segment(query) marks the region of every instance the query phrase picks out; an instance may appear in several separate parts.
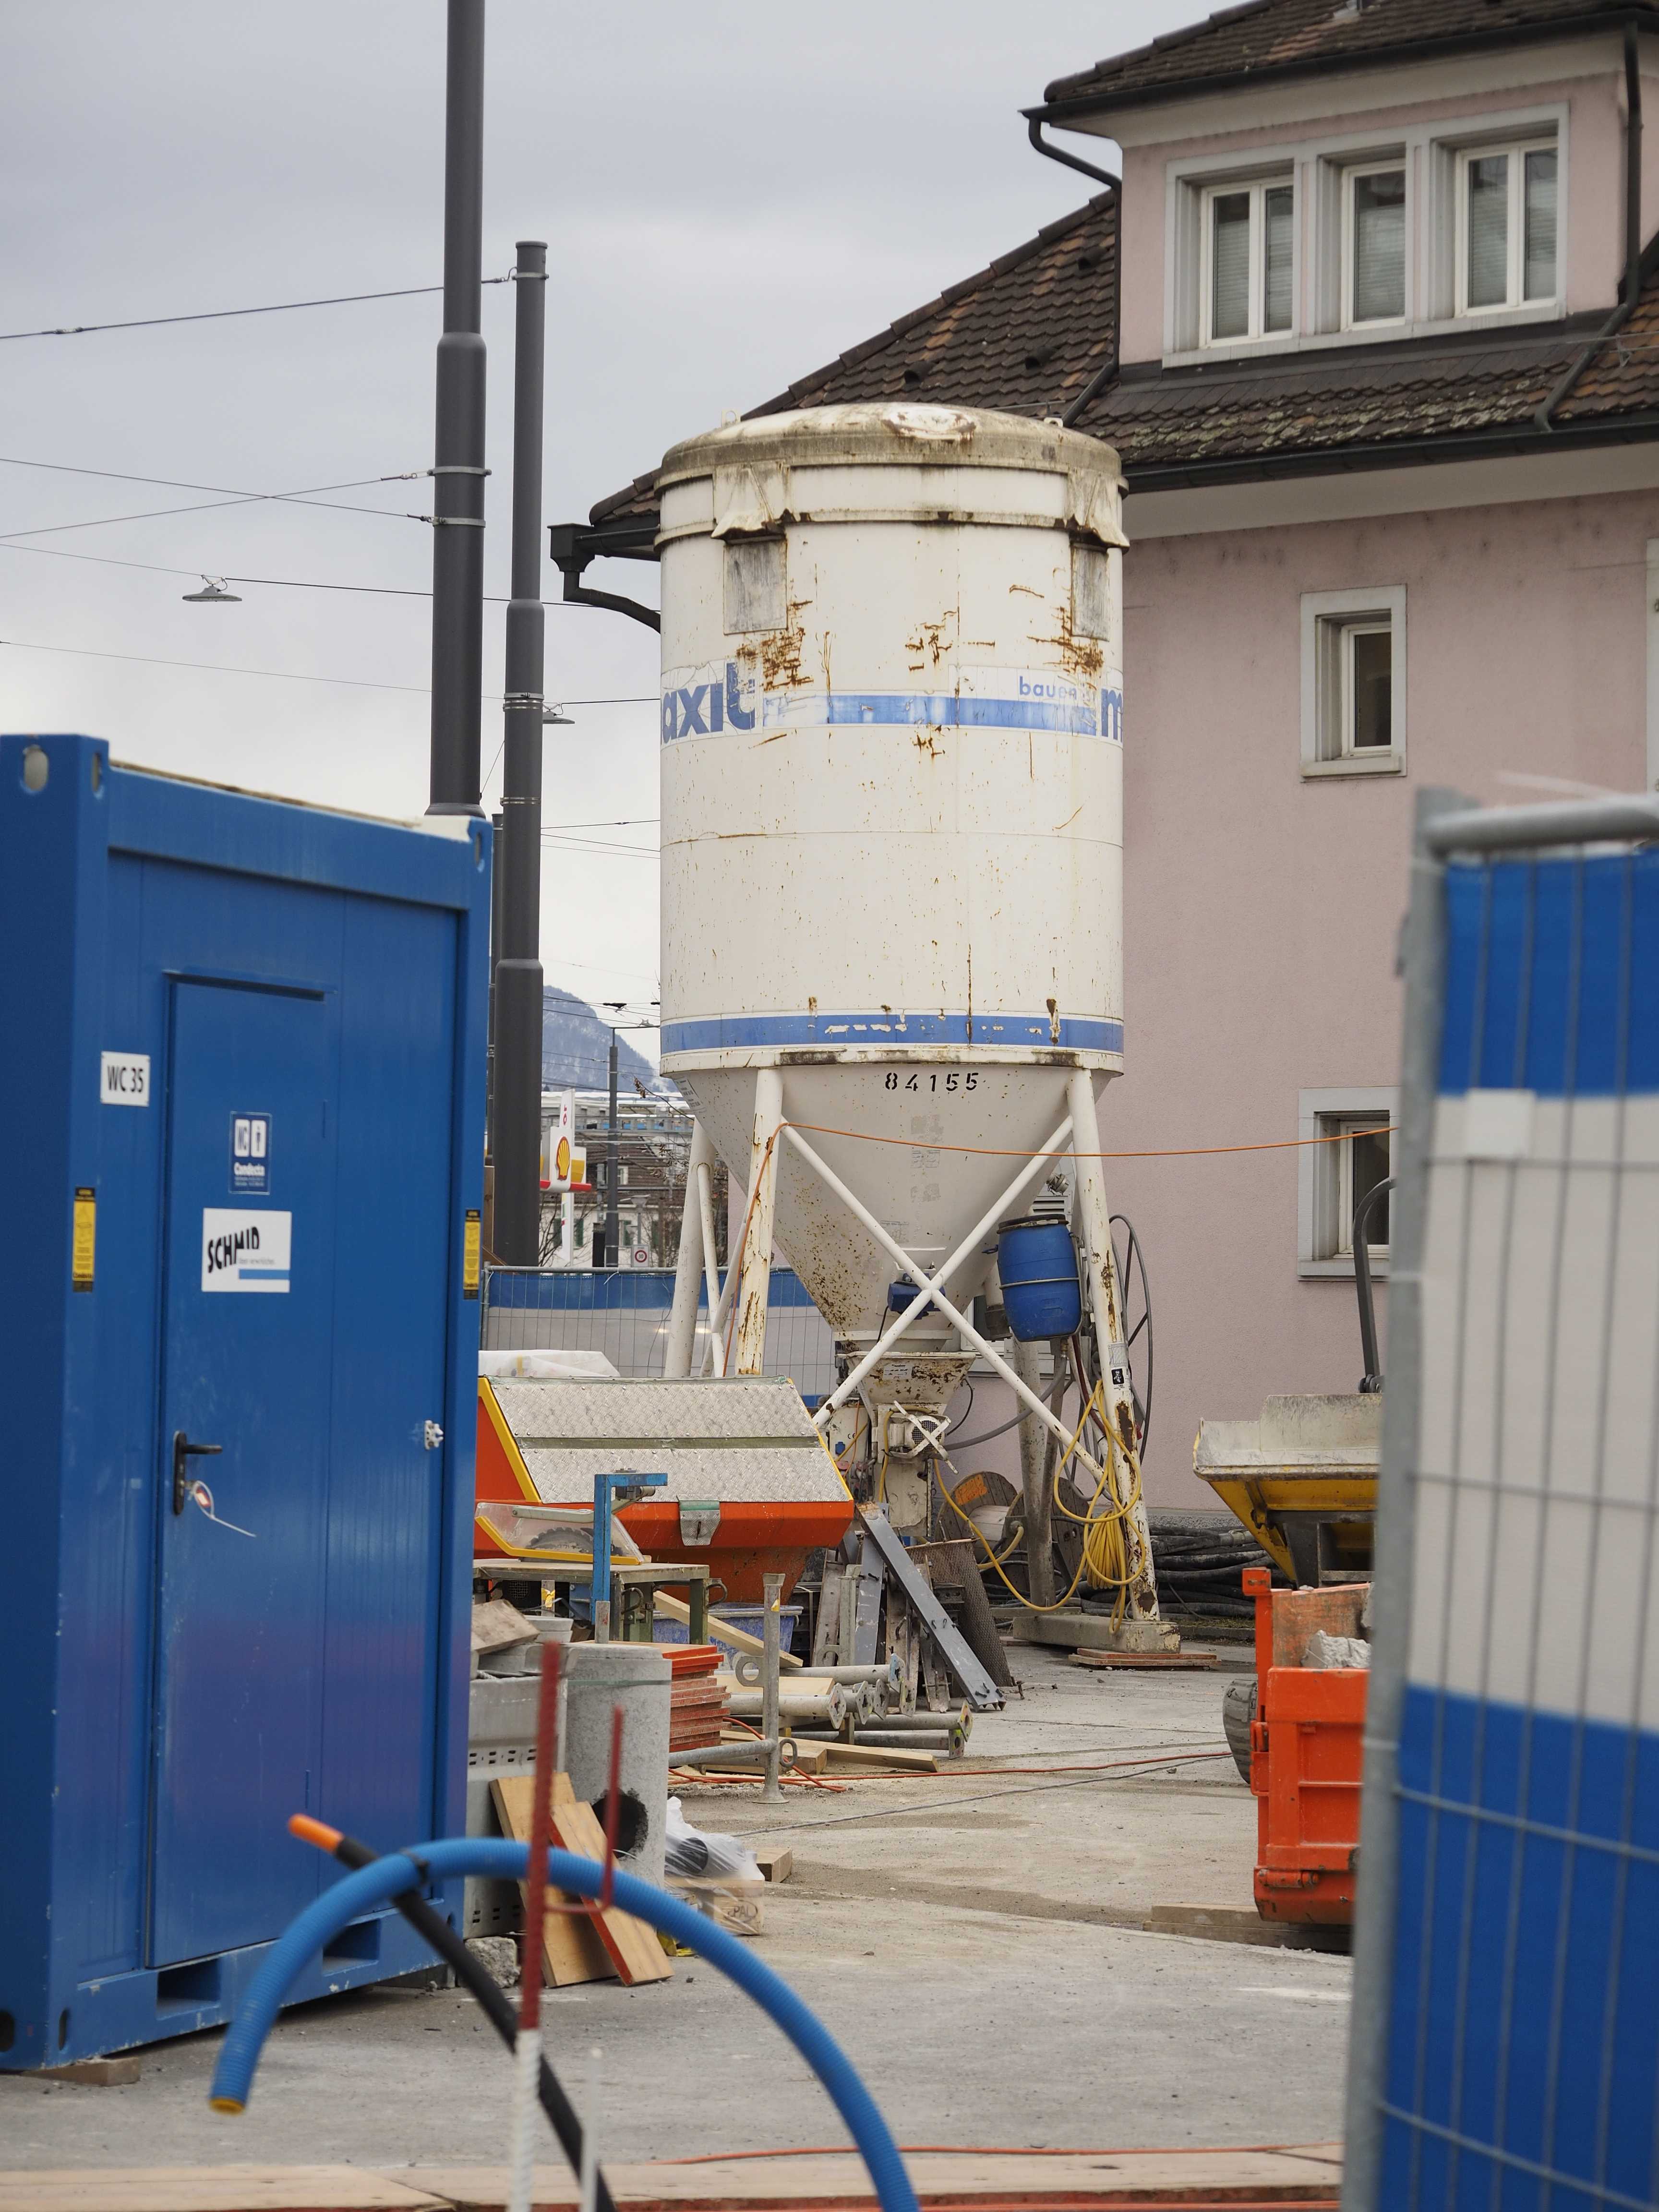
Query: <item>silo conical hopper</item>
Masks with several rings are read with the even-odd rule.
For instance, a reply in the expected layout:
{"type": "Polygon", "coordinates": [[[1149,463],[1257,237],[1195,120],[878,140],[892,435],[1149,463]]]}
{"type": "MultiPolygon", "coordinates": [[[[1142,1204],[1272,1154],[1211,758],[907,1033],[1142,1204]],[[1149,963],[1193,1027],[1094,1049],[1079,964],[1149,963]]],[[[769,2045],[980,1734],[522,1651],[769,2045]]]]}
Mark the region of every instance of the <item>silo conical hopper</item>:
{"type": "MultiPolygon", "coordinates": [[[[732,424],[674,447],[659,476],[662,584],[662,1061],[750,1200],[734,1364],[753,1369],[763,1331],[766,1263],[773,1242],[799,1273],[852,1363],[889,1327],[900,1257],[931,1275],[961,1250],[942,1290],[960,1314],[987,1285],[998,1224],[1041,1185],[1044,1146],[1097,1154],[1095,1098],[1121,1066],[1121,477],[1110,448],[1051,422],[946,407],[875,404],[775,414],[732,424]]],[[[1079,1200],[1096,1305],[1114,1305],[1105,1210],[1098,1163],[1079,1160],[1079,1200]]],[[[903,1349],[942,1358],[935,1396],[942,1405],[962,1340],[933,1311],[911,1323],[903,1349]]],[[[1122,1328],[1097,1328],[1106,1368],[1122,1328]]]]}

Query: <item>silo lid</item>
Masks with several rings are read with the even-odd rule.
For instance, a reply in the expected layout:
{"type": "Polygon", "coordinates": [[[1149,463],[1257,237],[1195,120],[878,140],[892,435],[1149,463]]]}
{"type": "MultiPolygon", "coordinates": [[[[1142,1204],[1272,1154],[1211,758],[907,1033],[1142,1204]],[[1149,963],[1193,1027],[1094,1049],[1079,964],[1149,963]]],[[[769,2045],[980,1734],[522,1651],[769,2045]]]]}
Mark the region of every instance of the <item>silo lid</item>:
{"type": "Polygon", "coordinates": [[[669,484],[733,465],[963,465],[1085,474],[1122,486],[1117,453],[1103,442],[1058,423],[1004,412],[899,401],[884,401],[781,411],[730,422],[678,444],[666,453],[658,479],[659,494],[669,484]]]}

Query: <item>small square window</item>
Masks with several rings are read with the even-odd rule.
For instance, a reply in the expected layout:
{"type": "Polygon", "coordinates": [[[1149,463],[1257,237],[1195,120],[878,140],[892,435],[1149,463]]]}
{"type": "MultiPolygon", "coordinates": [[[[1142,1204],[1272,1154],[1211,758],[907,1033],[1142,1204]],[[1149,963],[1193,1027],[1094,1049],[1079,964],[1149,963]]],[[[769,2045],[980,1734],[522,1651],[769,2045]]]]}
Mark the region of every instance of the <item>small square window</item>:
{"type": "Polygon", "coordinates": [[[1375,594],[1356,592],[1304,595],[1302,604],[1304,661],[1302,757],[1304,775],[1401,769],[1404,757],[1404,591],[1395,586],[1375,594]]]}
{"type": "Polygon", "coordinates": [[[1344,173],[1344,325],[1353,327],[1401,321],[1406,314],[1407,178],[1404,164],[1397,161],[1382,165],[1352,167],[1344,173]]]}
{"type": "Polygon", "coordinates": [[[1200,341],[1206,345],[1231,344],[1291,331],[1294,305],[1294,189],[1289,181],[1260,180],[1211,189],[1203,195],[1203,280],[1200,341]]]}
{"type": "Polygon", "coordinates": [[[1468,149],[1458,156],[1456,308],[1460,315],[1484,314],[1555,299],[1558,291],[1557,246],[1558,152],[1553,140],[1528,146],[1468,149]]]}

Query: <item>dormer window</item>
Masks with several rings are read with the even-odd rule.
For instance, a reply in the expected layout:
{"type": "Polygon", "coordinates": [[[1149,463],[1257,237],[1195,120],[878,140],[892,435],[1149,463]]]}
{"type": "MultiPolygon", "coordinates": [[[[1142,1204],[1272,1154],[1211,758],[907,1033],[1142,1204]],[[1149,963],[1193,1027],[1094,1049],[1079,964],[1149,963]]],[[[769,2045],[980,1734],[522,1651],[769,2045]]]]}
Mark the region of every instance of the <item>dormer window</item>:
{"type": "Polygon", "coordinates": [[[1558,103],[1437,118],[1397,131],[1395,125],[1178,157],[1167,163],[1164,358],[1166,365],[1205,365],[1218,354],[1239,356],[1449,335],[1474,320],[1533,325],[1560,316],[1570,292],[1568,105],[1558,103]]]}
{"type": "Polygon", "coordinates": [[[1457,158],[1457,238],[1456,313],[1468,316],[1498,312],[1531,303],[1553,301],[1557,294],[1558,152],[1553,139],[1501,148],[1480,147],[1462,150],[1457,158]]]}
{"type": "Polygon", "coordinates": [[[1202,213],[1204,255],[1200,341],[1206,345],[1231,345],[1291,331],[1294,294],[1294,192],[1289,179],[1266,179],[1215,186],[1203,194],[1202,213]]]}
{"type": "Polygon", "coordinates": [[[1349,167],[1343,174],[1343,322],[1349,329],[1401,321],[1406,313],[1407,176],[1403,162],[1398,161],[1349,167]]]}

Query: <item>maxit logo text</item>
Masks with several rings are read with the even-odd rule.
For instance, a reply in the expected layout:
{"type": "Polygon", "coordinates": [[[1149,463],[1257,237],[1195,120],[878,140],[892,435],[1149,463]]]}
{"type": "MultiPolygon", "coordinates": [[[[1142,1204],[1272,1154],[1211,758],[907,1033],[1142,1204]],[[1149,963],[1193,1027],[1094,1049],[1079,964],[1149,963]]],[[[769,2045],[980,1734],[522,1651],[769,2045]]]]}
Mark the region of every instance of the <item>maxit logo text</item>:
{"type": "Polygon", "coordinates": [[[736,661],[727,661],[722,669],[716,667],[676,672],[664,690],[661,704],[661,736],[664,744],[690,736],[720,734],[727,729],[747,732],[756,726],[755,678],[740,671],[736,661]]]}

